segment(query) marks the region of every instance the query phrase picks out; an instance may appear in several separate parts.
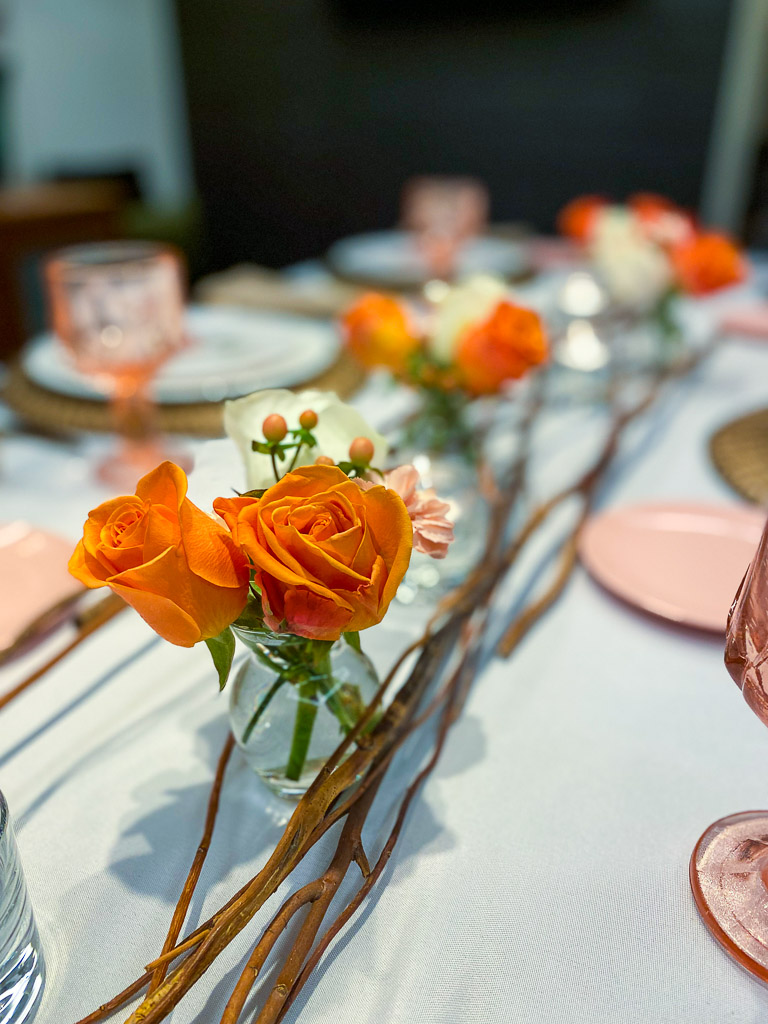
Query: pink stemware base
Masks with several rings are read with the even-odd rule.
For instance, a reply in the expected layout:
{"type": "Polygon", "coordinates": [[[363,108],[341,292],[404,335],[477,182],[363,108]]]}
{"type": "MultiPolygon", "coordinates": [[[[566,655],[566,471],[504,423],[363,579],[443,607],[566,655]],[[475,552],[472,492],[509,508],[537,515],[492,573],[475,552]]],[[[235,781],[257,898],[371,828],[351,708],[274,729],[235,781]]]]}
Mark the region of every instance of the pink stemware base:
{"type": "Polygon", "coordinates": [[[732,958],[750,973],[768,984],[768,810],[742,812],[727,816],[710,825],[698,841],[692,855],[689,868],[690,882],[697,908],[708,930],[732,958]]]}

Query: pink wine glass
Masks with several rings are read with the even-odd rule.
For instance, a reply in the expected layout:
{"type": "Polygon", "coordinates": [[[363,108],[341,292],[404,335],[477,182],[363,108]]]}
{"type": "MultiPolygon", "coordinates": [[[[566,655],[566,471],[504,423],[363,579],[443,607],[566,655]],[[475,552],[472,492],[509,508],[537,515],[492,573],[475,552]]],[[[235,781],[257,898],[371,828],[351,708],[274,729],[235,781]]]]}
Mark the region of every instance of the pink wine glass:
{"type": "MultiPolygon", "coordinates": [[[[690,881],[696,905],[709,931],[738,963],[763,981],[768,983],[768,810],[742,812],[727,816],[710,825],[698,841],[690,861],[690,881]]],[[[724,662],[748,703],[764,724],[768,725],[768,526],[767,522],[758,549],[740,586],[729,615],[724,662]]]]}
{"type": "Polygon", "coordinates": [[[489,203],[487,190],[481,182],[470,178],[456,177],[416,177],[407,182],[403,190],[402,205],[402,221],[405,227],[414,233],[417,245],[426,263],[431,277],[449,281],[455,276],[459,254],[467,241],[481,232],[487,221],[489,203]]]}
{"type": "Polygon", "coordinates": [[[184,346],[184,275],[180,255],[170,247],[148,242],[113,242],[74,246],[54,254],[46,264],[46,276],[53,330],[68,350],[79,370],[92,378],[110,394],[115,431],[120,439],[120,448],[97,468],[99,479],[122,488],[134,486],[138,478],[169,455],[156,430],[156,409],[150,393],[151,382],[162,364],[184,346]]]}

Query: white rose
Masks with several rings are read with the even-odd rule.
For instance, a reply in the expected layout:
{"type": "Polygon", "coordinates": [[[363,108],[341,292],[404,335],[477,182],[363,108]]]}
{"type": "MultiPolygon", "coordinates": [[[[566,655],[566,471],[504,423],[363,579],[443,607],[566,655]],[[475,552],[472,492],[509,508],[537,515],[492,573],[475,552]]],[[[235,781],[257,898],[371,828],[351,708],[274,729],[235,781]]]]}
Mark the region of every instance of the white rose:
{"type": "Polygon", "coordinates": [[[640,310],[647,310],[655,304],[672,283],[672,270],[667,256],[663,249],[648,237],[640,221],[635,214],[623,207],[608,207],[597,215],[589,251],[594,265],[612,298],[621,305],[640,310]]]}
{"type": "Polygon", "coordinates": [[[488,275],[475,275],[460,285],[450,289],[436,305],[427,341],[427,348],[436,359],[445,364],[452,364],[457,341],[468,326],[486,320],[501,301],[508,297],[508,287],[503,281],[488,275]]]}
{"type": "MultiPolygon", "coordinates": [[[[306,409],[312,409],[318,415],[318,423],[313,433],[318,443],[316,448],[302,448],[295,466],[312,464],[319,455],[330,457],[335,462],[348,460],[350,442],[359,435],[369,438],[374,444],[373,466],[382,466],[389,447],[385,438],[370,427],[356,409],[342,402],[335,393],[316,390],[309,390],[297,394],[284,389],[274,389],[257,392],[225,403],[224,422],[226,433],[235,443],[245,464],[248,489],[260,489],[270,486],[275,480],[270,457],[252,450],[252,440],[263,441],[262,423],[272,412],[283,416],[290,430],[299,428],[299,416],[306,409]]],[[[286,463],[278,463],[284,473],[294,453],[288,452],[286,463]]]]}

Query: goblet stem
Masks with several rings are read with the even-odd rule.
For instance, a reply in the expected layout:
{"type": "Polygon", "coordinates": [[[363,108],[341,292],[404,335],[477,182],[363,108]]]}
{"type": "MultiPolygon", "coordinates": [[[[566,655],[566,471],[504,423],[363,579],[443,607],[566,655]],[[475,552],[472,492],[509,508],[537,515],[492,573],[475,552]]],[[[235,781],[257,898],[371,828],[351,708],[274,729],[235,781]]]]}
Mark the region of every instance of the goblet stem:
{"type": "Polygon", "coordinates": [[[125,444],[143,446],[158,437],[156,408],[149,390],[150,377],[146,375],[132,375],[128,377],[115,378],[111,399],[111,409],[115,431],[125,444]]]}
{"type": "Polygon", "coordinates": [[[421,248],[430,271],[430,276],[435,279],[450,282],[455,279],[460,247],[460,241],[450,235],[423,233],[419,241],[421,248]]]}
{"type": "MultiPolygon", "coordinates": [[[[114,429],[118,439],[118,448],[99,466],[98,477],[113,486],[133,489],[138,479],[171,455],[166,451],[158,427],[156,406],[150,392],[151,373],[134,373],[114,377],[111,382],[111,410],[114,429]]],[[[184,468],[189,468],[189,462],[174,452],[170,457],[184,468]]]]}

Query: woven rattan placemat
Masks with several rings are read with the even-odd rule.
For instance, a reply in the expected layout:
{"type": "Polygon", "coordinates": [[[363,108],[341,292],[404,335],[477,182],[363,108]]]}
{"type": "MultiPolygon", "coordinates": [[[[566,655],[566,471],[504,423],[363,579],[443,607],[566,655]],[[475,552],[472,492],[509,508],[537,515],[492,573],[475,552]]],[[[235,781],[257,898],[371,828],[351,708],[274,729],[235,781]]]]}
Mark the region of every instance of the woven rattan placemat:
{"type": "Polygon", "coordinates": [[[759,505],[768,506],[768,409],[763,409],[726,424],[713,435],[710,441],[710,453],[715,466],[731,487],[746,499],[759,505]]]}
{"type": "MultiPolygon", "coordinates": [[[[104,402],[68,396],[44,388],[32,381],[17,362],[10,369],[3,392],[4,399],[24,421],[37,429],[53,433],[80,431],[108,432],[113,428],[108,405],[104,402]]],[[[166,433],[176,433],[205,437],[215,437],[223,435],[222,418],[222,403],[161,404],[158,411],[159,428],[166,433]]],[[[342,398],[348,397],[361,386],[365,373],[343,353],[338,361],[324,373],[300,385],[300,389],[312,387],[335,391],[342,398]]]]}

